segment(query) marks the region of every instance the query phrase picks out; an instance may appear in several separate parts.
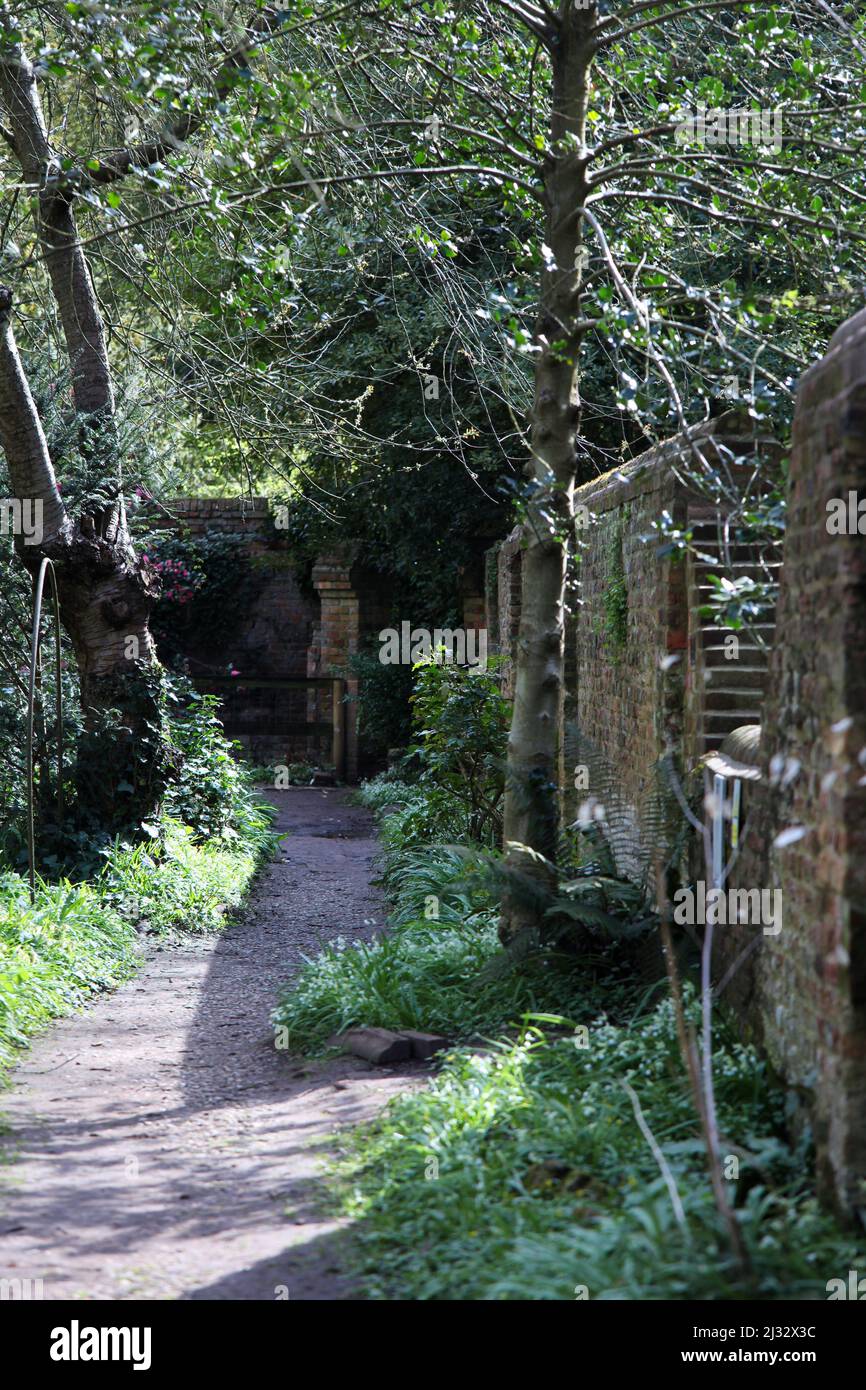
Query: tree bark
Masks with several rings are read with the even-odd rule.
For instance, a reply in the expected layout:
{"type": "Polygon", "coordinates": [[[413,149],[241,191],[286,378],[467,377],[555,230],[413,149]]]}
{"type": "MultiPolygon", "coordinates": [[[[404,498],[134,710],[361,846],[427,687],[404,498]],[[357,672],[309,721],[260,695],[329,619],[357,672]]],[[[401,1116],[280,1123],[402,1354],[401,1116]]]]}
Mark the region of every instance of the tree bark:
{"type": "MultiPolygon", "coordinates": [[[[34,205],[37,237],[62,325],[70,365],[73,399],[79,422],[78,446],[83,456],[98,461],[111,501],[81,518],[70,518],[63,508],[42,428],[20,363],[11,326],[11,294],[7,291],[0,306],[0,410],[0,438],[7,455],[16,496],[42,498],[46,528],[42,546],[17,547],[24,563],[35,572],[43,554],[52,558],[57,572],[62,621],[71,638],[79,670],[82,702],[88,729],[99,742],[97,777],[82,757],[80,781],[103,826],[117,823],[117,783],[131,783],[136,790],[132,819],[149,814],[162,787],[160,746],[135,750],[136,741],[150,739],[161,718],[158,691],[160,669],[147,621],[158,590],[157,577],[136,558],[129,534],[123,496],[122,461],[118,445],[112,375],[98,299],[76,225],[74,199],[81,183],[111,183],[138,167],[159,161],[191,136],[204,122],[204,109],[184,114],[153,138],[112,151],[93,169],[63,168],[50,142],[33,67],[20,43],[8,43],[0,63],[0,100],[8,115],[11,139],[34,205]],[[106,715],[120,711],[111,739],[105,742],[106,715]]],[[[269,8],[259,13],[219,63],[212,86],[215,100],[224,100],[248,64],[256,43],[279,30],[287,15],[269,8]]]]}
{"type": "Polygon", "coordinates": [[[586,193],[585,127],[597,7],[577,8],[568,0],[563,0],[549,47],[552,66],[552,113],[549,151],[545,164],[546,247],[536,337],[539,346],[531,427],[532,458],[527,470],[533,484],[524,529],[521,614],[518,632],[514,708],[509,740],[503,835],[511,882],[503,903],[499,932],[504,942],[540,926],[540,905],[554,884],[558,823],[559,742],[563,693],[565,585],[569,541],[572,532],[577,440],[580,418],[578,358],[583,331],[580,318],[580,262],[582,210],[586,193]]]}
{"type": "Polygon", "coordinates": [[[160,723],[159,668],[147,620],[158,591],[157,577],[137,560],[129,535],[122,493],[122,472],[115,427],[115,400],[104,329],[95,289],[79,238],[73,208],[74,186],[62,173],[48,137],[32,65],[20,48],[6,52],[0,68],[0,90],[25,183],[33,197],[36,230],[64,333],[70,366],[73,400],[80,422],[78,442],[82,454],[96,459],[114,497],[107,506],[73,519],[63,506],[41,424],[18,354],[11,322],[11,291],[0,290],[0,434],[16,498],[39,498],[43,508],[42,544],[25,546],[20,536],[15,544],[23,564],[34,574],[43,555],[53,560],[57,574],[62,622],[71,640],[79,672],[82,707],[89,736],[100,739],[97,765],[81,758],[78,789],[107,828],[150,815],[162,789],[159,748],[154,749],[153,767],[145,767],[135,755],[135,741],[160,723]],[[133,794],[116,795],[120,782],[133,786],[133,794]]]}

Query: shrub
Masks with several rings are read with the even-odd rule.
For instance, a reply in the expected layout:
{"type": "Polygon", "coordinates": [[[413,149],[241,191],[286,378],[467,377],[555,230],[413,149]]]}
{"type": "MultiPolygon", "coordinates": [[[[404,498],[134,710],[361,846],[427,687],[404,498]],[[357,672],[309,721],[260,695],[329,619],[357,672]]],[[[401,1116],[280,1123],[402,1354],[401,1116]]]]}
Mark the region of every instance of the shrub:
{"type": "Polygon", "coordinates": [[[124,918],[157,933],[178,929],[198,933],[219,929],[226,915],[240,905],[266,847],[274,843],[268,832],[256,832],[251,839],[232,830],[213,840],[198,844],[192,829],[166,818],[149,844],[130,845],[119,841],[112,850],[97,885],[105,900],[124,918]]]}
{"type": "Polygon", "coordinates": [[[247,538],[240,534],[213,532],[199,536],[178,536],[161,530],[139,538],[139,546],[148,563],[156,569],[162,580],[162,594],[154,610],[151,623],[161,660],[172,668],[183,669],[185,660],[198,646],[201,634],[206,634],[209,650],[220,649],[234,638],[264,580],[250,561],[247,538]]]}
{"type": "Polygon", "coordinates": [[[437,793],[445,794],[462,808],[466,837],[471,841],[497,847],[502,827],[501,803],[505,784],[504,763],[511,708],[501,694],[495,670],[462,667],[446,662],[433,661],[415,666],[415,692],[413,696],[413,722],[418,740],[416,748],[421,766],[420,785],[437,793]]]}
{"type": "Polygon", "coordinates": [[[380,662],[377,648],[364,650],[355,654],[350,661],[351,674],[359,681],[358,712],[358,731],[365,755],[371,758],[384,759],[390,749],[407,745],[411,738],[411,718],[409,701],[412,689],[412,673],[410,668],[400,665],[387,665],[380,662]]]}
{"type": "Polygon", "coordinates": [[[219,697],[201,694],[184,678],[174,677],[166,680],[166,697],[168,736],[175,754],[175,772],[164,797],[164,810],[169,819],[182,822],[201,838],[216,837],[226,840],[241,839],[250,847],[268,848],[268,831],[273,812],[258,796],[252,771],[234,755],[241,750],[227,739],[218,717],[219,697]]]}

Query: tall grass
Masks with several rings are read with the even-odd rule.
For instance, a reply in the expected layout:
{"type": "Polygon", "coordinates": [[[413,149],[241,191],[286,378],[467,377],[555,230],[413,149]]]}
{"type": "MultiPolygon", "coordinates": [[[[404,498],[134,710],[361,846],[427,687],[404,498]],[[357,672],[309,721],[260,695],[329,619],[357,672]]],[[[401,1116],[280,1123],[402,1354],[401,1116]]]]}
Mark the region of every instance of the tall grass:
{"type": "Polygon", "coordinates": [[[163,934],[172,931],[201,933],[219,929],[244,898],[258,866],[275,844],[266,812],[253,807],[240,832],[232,829],[200,843],[189,828],[167,817],[150,845],[114,845],[102,872],[88,883],[40,884],[35,905],[30,904],[28,882],[15,872],[0,874],[0,1081],[29,1037],[59,1016],[75,1010],[97,993],[114,988],[133,973],[141,954],[139,933],[163,934]]]}
{"type": "MultiPolygon", "coordinates": [[[[371,1297],[432,1300],[809,1299],[826,1298],[827,1282],[866,1265],[864,1242],[840,1230],[813,1197],[808,1134],[794,1147],[785,1136],[784,1099],[761,1056],[717,1020],[714,1039],[714,1067],[724,1170],[749,1256],[751,1274],[733,1259],[712,1192],[698,1118],[679,1050],[673,1002],[641,989],[626,967],[623,946],[609,945],[595,962],[542,952],[517,965],[499,952],[495,912],[478,859],[453,847],[419,844],[415,831],[426,822],[418,791],[382,780],[366,791],[367,800],[383,818],[383,879],[393,904],[390,935],[371,945],[332,947],[307,964],[277,1013],[295,1045],[314,1046],[348,1022],[428,1027],[470,1043],[453,1048],[428,1086],[394,1099],[377,1121],[348,1137],[337,1169],[343,1213],[352,1218],[359,1275],[371,1297]]],[[[701,1007],[692,987],[686,987],[686,1011],[697,1025],[701,1007]]]]}
{"type": "Polygon", "coordinates": [[[438,1032],[453,1040],[496,1034],[519,1022],[524,1014],[538,1010],[597,1009],[611,990],[603,991],[584,964],[579,974],[574,960],[550,955],[517,965],[503,954],[497,934],[497,917],[480,863],[451,847],[439,845],[423,849],[391,850],[386,854],[383,878],[394,905],[388,932],[373,942],[349,942],[341,937],[305,963],[273,1013],[274,1023],[286,1028],[289,1047],[314,1052],[322,1048],[330,1035],[359,1023],[395,1029],[406,1027],[438,1032]]]}

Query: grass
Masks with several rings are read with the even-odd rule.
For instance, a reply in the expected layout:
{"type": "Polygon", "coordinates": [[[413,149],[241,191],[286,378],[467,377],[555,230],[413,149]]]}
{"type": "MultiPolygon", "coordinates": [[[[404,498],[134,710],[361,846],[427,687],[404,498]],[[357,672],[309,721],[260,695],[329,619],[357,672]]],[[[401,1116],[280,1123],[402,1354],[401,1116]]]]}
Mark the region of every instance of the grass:
{"type": "MultiPolygon", "coordinates": [[[[813,1197],[808,1134],[796,1149],[785,1137],[784,1100],[759,1052],[743,1044],[720,1018],[714,1030],[714,1068],[724,1164],[751,1261],[748,1278],[732,1262],[714,1205],[699,1126],[680,1056],[671,1001],[650,1005],[628,968],[622,947],[609,947],[601,970],[543,953],[518,966],[502,955],[481,861],[452,846],[422,844],[421,833],[439,811],[420,805],[419,789],[384,778],[367,787],[363,798],[382,818],[383,880],[393,904],[390,934],[373,944],[337,943],[306,964],[295,987],[281,1002],[274,1018],[288,1028],[291,1045],[315,1051],[331,1033],[352,1023],[421,1027],[474,1043],[453,1048],[428,1086],[394,1099],[377,1120],[349,1136],[336,1169],[341,1211],[353,1221],[355,1259],[369,1297],[419,1300],[826,1299],[828,1280],[866,1266],[864,1240],[843,1233],[813,1197]],[[660,1169],[638,1124],[630,1087],[675,1179],[686,1222],[682,1229],[660,1169]]],[[[697,1019],[698,1003],[687,988],[688,1010],[697,1019]]]]}
{"type": "Polygon", "coordinates": [[[106,902],[128,920],[144,924],[149,931],[159,934],[174,931],[202,933],[219,929],[226,914],[237,908],[244,898],[264,853],[264,846],[247,847],[242,840],[220,839],[197,843],[191,831],[177,821],[164,820],[161,835],[150,845],[115,848],[98,883],[106,902]]]}
{"type": "Polygon", "coordinates": [[[242,901],[260,862],[268,856],[275,842],[263,814],[252,819],[248,836],[231,833],[198,844],[189,828],[166,818],[151,845],[115,846],[102,873],[88,883],[39,884],[36,903],[31,906],[27,881],[15,872],[0,874],[0,1082],[30,1037],[58,1017],[74,1011],[99,992],[112,989],[133,974],[141,953],[137,927],[159,934],[179,931],[201,933],[219,929],[242,901]]]}
{"type": "Polygon", "coordinates": [[[45,1027],[52,1019],[75,1010],[96,992],[116,987],[135,970],[137,937],[133,924],[111,910],[93,887],[83,884],[40,885],[35,904],[30,903],[28,882],[16,873],[0,874],[0,1078],[10,1068],[29,1036],[45,1027]]]}
{"type": "Polygon", "coordinates": [[[274,1023],[286,1029],[287,1046],[308,1052],[321,1050],[331,1035],[356,1023],[397,1029],[407,1027],[438,1032],[453,1040],[497,1034],[536,1010],[565,1009],[580,999],[585,1008],[602,996],[583,965],[579,980],[574,962],[551,957],[532,960],[519,968],[503,955],[498,938],[496,916],[477,863],[448,846],[432,846],[425,850],[390,851],[383,876],[395,903],[388,933],[374,942],[347,942],[343,937],[325,947],[314,959],[307,959],[273,1014],[274,1023]]]}
{"type": "Polygon", "coordinates": [[[572,1036],[535,1027],[485,1050],[456,1049],[428,1088],[395,1099],[376,1123],[356,1131],[338,1168],[344,1212],[355,1219],[357,1263],[371,1296],[420,1300],[725,1299],[826,1299],[826,1282],[866,1263],[865,1244],[841,1232],[801,1182],[807,1155],[793,1152],[781,1139],[782,1103],[757,1052],[729,1038],[721,1040],[716,1055],[720,1118],[727,1151],[739,1158],[739,1178],[732,1186],[755,1274],[739,1279],[721,1236],[677,1047],[671,1004],[667,1000],[629,1026],[591,1021],[584,1047],[572,1036]],[[673,1172],[685,1209],[686,1231],[679,1229],[664,1181],[639,1128],[623,1081],[630,1083],[673,1172]]]}
{"type": "Polygon", "coordinates": [[[372,810],[379,820],[381,838],[386,854],[390,850],[399,851],[413,847],[425,847],[437,842],[455,841],[462,842],[467,838],[467,819],[465,807],[446,789],[403,782],[386,773],[362,785],[356,795],[359,802],[372,810]]]}

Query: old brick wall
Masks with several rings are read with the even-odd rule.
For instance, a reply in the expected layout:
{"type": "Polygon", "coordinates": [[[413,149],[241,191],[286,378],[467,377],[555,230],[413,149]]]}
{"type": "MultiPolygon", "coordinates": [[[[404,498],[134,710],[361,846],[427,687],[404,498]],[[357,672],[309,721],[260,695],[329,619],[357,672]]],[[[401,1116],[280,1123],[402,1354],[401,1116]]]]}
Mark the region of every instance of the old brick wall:
{"type": "MultiPolygon", "coordinates": [[[[346,682],[343,714],[346,733],[346,775],[351,782],[371,769],[365,751],[363,733],[358,724],[359,681],[352,671],[351,658],[358,653],[367,638],[374,637],[388,623],[391,601],[389,591],[382,577],[364,570],[355,564],[353,547],[348,545],[319,558],[313,570],[312,580],[320,600],[320,620],[315,632],[308,665],[310,674],[341,677],[346,682]]],[[[331,698],[329,694],[316,697],[321,714],[323,701],[331,698]]]]}
{"type": "Polygon", "coordinates": [[[328,729],[307,729],[307,691],[282,687],[277,682],[306,677],[309,652],[320,617],[317,596],[302,591],[284,539],[273,527],[268,498],[177,498],[168,503],[156,521],[165,528],[196,537],[216,533],[244,537],[243,552],[250,565],[255,596],[248,613],[241,615],[235,632],[221,633],[189,632],[188,659],[190,673],[202,686],[224,696],[224,718],[229,732],[240,741],[254,760],[266,763],[286,763],[300,759],[320,760],[328,757],[330,741],[328,729]],[[239,676],[225,679],[230,669],[238,670],[239,676]],[[248,687],[243,681],[254,679],[262,683],[248,687]]]}
{"type": "Polygon", "coordinates": [[[492,649],[503,659],[500,671],[503,692],[508,699],[513,699],[514,687],[514,663],[520,617],[522,568],[521,532],[518,526],[490,554],[496,557],[495,567],[488,565],[486,580],[487,596],[486,624],[492,649]]]}
{"type": "Polygon", "coordinates": [[[742,878],[783,889],[783,930],[763,940],[756,965],[757,1001],[765,1044],[783,1076],[804,1100],[815,1121],[822,1181],[843,1209],[866,1208],[866,768],[866,539],[858,533],[837,535],[828,530],[827,502],[834,498],[866,499],[866,310],[838,329],[824,358],[802,378],[796,407],[783,571],[762,738],[763,782],[757,792],[755,815],[741,870],[742,878]]]}
{"type": "MultiPolygon", "coordinates": [[[[706,703],[706,682],[719,674],[704,671],[694,629],[688,564],[666,549],[652,526],[667,512],[671,525],[684,531],[698,515],[703,525],[714,511],[706,496],[688,481],[695,455],[683,439],[673,439],[575,490],[576,541],[566,628],[563,757],[564,807],[569,817],[589,798],[601,802],[615,832],[615,845],[622,870],[639,876],[657,847],[670,852],[679,820],[660,760],[672,752],[678,768],[693,767],[708,748],[700,712],[706,703]]],[[[505,694],[513,694],[513,661],[519,626],[521,594],[521,542],[518,528],[496,550],[497,568],[488,578],[488,622],[504,660],[502,675],[505,694]]],[[[694,430],[692,438],[712,466],[723,456],[730,475],[750,476],[750,466],[730,461],[773,446],[767,438],[754,439],[750,422],[734,413],[694,430]]]]}
{"type": "MultiPolygon", "coordinates": [[[[588,788],[569,787],[565,806],[570,814],[586,797],[602,802],[620,868],[636,877],[647,874],[658,854],[670,860],[680,855],[682,818],[670,780],[669,765],[687,796],[695,793],[692,772],[708,748],[700,712],[708,702],[708,684],[719,672],[706,673],[700,661],[700,624],[687,561],[653,529],[665,513],[670,527],[682,531],[709,517],[724,518],[724,504],[715,507],[690,479],[696,465],[692,446],[675,438],[575,490],[576,539],[571,610],[566,623],[565,772],[590,778],[588,788]]],[[[715,467],[721,458],[732,477],[749,474],[748,464],[731,462],[771,446],[767,438],[754,439],[750,423],[734,413],[694,430],[692,437],[706,462],[715,467]]]]}
{"type": "Polygon", "coordinates": [[[670,742],[678,747],[682,726],[683,692],[682,658],[686,647],[685,588],[683,566],[659,552],[659,543],[652,539],[652,524],[667,509],[678,526],[685,523],[685,494],[670,469],[664,451],[653,452],[576,490],[575,603],[567,621],[567,646],[572,652],[574,686],[568,692],[568,712],[576,729],[564,730],[569,759],[588,771],[589,784],[579,795],[597,798],[609,810],[614,787],[617,797],[619,863],[622,870],[638,872],[641,809],[654,788],[658,762],[670,742]],[[578,732],[582,743],[570,743],[578,732]]]}
{"type": "MultiPolygon", "coordinates": [[[[618,814],[642,841],[653,768],[668,746],[677,752],[685,776],[739,722],[762,721],[761,781],[744,785],[745,829],[727,886],[783,891],[782,926],[775,935],[752,923],[716,929],[716,979],[744,1034],[762,1042],[787,1085],[801,1122],[814,1125],[821,1188],[844,1213],[866,1212],[866,310],[838,330],[824,359],[804,376],[798,396],[789,480],[789,508],[777,610],[762,622],[763,640],[742,636],[737,677],[721,646],[727,630],[704,632],[698,610],[701,573],[661,552],[650,526],[666,511],[675,527],[708,524],[707,498],[691,490],[676,467],[683,447],[676,440],[580,488],[574,502],[587,513],[579,535],[576,602],[566,632],[566,710],[598,755],[606,790],[615,787],[618,814]],[[843,535],[829,529],[827,503],[845,500],[853,522],[843,535]],[[760,640],[772,645],[768,664],[760,640]]],[[[519,534],[497,550],[497,583],[488,600],[503,654],[512,654],[519,620],[519,534]]],[[[745,546],[735,561],[749,573],[754,556],[745,546]]],[[[733,453],[745,452],[748,441],[725,434],[733,453]]],[[[691,878],[710,875],[693,861],[691,878]]],[[[579,796],[598,794],[591,783],[579,796]]]]}

